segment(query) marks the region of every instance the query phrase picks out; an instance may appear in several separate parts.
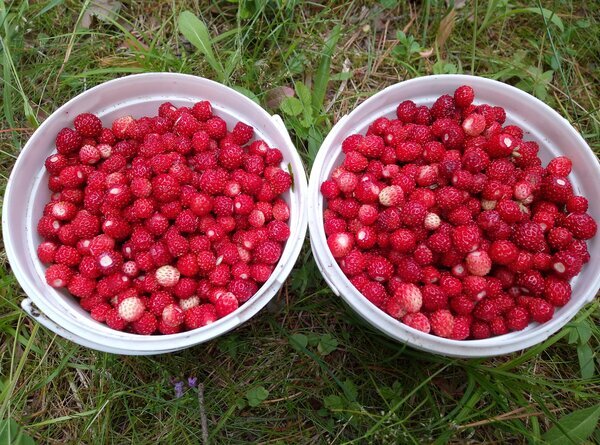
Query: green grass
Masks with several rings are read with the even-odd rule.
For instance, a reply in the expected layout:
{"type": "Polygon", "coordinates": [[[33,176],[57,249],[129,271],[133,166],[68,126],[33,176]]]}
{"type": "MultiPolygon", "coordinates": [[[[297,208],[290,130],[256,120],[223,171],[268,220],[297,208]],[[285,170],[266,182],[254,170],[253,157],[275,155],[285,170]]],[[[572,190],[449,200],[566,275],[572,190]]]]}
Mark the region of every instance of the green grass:
{"type": "MultiPolygon", "coordinates": [[[[88,350],[55,336],[24,316],[18,305],[24,294],[12,275],[4,254],[0,254],[0,420],[12,419],[39,444],[202,443],[200,403],[195,389],[175,399],[172,380],[195,376],[202,384],[210,443],[336,443],[543,443],[567,430],[573,443],[600,441],[591,411],[580,411],[600,404],[600,379],[597,374],[600,312],[598,302],[586,306],[568,327],[539,345],[509,356],[484,360],[449,359],[420,352],[388,339],[366,325],[329,290],[317,271],[307,244],[292,275],[273,303],[249,322],[223,338],[175,354],[153,357],[120,357],[88,350]],[[558,419],[575,411],[575,428],[567,419],[544,437],[558,419]],[[579,357],[593,361],[581,366],[579,357]]],[[[596,1],[549,1],[475,0],[453,13],[442,0],[361,2],[231,1],[206,6],[207,2],[124,2],[119,14],[105,21],[95,19],[89,29],[75,25],[84,17],[83,2],[58,0],[36,2],[0,1],[1,76],[0,185],[3,190],[17,154],[37,124],[68,99],[98,83],[130,73],[153,71],[175,71],[206,76],[252,92],[264,106],[275,88],[286,86],[297,90],[303,111],[296,116],[293,102],[274,112],[282,112],[308,167],[311,163],[322,139],[334,122],[374,92],[403,79],[434,73],[471,73],[502,80],[537,95],[571,121],[595,150],[600,150],[600,4],[596,1]],[[177,32],[177,19],[183,10],[191,10],[207,24],[215,55],[212,64],[177,32]]],[[[572,443],[563,436],[556,443],[572,443]]]]}

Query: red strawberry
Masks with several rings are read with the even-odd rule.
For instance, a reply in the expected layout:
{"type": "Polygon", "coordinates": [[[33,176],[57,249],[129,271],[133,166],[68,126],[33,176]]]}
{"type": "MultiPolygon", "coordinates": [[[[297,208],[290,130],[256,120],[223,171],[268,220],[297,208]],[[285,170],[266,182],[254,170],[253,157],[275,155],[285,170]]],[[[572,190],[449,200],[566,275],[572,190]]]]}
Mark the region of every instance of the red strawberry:
{"type": "Polygon", "coordinates": [[[432,332],[436,335],[441,337],[448,338],[450,337],[453,331],[454,327],[454,316],[448,310],[442,309],[433,312],[429,318],[432,332]]]}
{"type": "Polygon", "coordinates": [[[82,139],[80,135],[75,131],[69,128],[62,128],[59,132],[56,138],[55,142],[58,153],[63,155],[67,155],[75,153],[80,147],[82,143],[82,139]]]}
{"type": "Polygon", "coordinates": [[[150,335],[154,333],[158,328],[158,321],[152,313],[145,311],[140,318],[135,321],[131,324],[133,330],[136,334],[145,335],[150,335]]]}
{"type": "Polygon", "coordinates": [[[100,135],[102,131],[102,123],[100,119],[96,116],[90,113],[83,113],[75,117],[74,122],[74,126],[76,131],[81,135],[85,137],[93,138],[100,135]]]}
{"type": "Polygon", "coordinates": [[[582,240],[586,240],[594,237],[597,231],[597,223],[591,216],[586,213],[579,214],[571,214],[566,217],[563,222],[563,226],[572,233],[574,237],[582,240]]]}
{"type": "Polygon", "coordinates": [[[425,333],[429,333],[431,329],[430,320],[423,314],[419,312],[415,313],[411,313],[407,314],[402,318],[402,322],[408,326],[412,328],[425,333]]]}
{"type": "Polygon", "coordinates": [[[543,230],[539,224],[532,222],[528,222],[519,225],[514,229],[513,238],[514,242],[521,248],[534,252],[543,251],[546,245],[543,230]]]}
{"type": "Polygon", "coordinates": [[[579,274],[583,266],[581,257],[568,251],[560,251],[553,256],[552,263],[552,268],[558,277],[568,280],[579,274]]]}
{"type": "Polygon", "coordinates": [[[211,304],[203,304],[190,309],[185,312],[185,326],[189,329],[196,329],[207,325],[212,323],[217,320],[217,316],[215,307],[211,304]]]}
{"type": "Polygon", "coordinates": [[[548,276],[545,281],[544,294],[544,298],[552,305],[561,307],[568,303],[571,297],[571,287],[568,281],[564,280],[551,276],[548,276]]]}
{"type": "Polygon", "coordinates": [[[566,203],[573,195],[572,185],[566,177],[554,176],[551,175],[544,178],[541,185],[541,188],[544,198],[551,202],[562,204],[566,203]]]}
{"type": "Polygon", "coordinates": [[[47,284],[51,286],[56,288],[63,287],[67,287],[73,276],[72,270],[67,266],[63,264],[56,264],[50,266],[46,271],[45,276],[47,284]]]}
{"type": "Polygon", "coordinates": [[[455,90],[454,95],[454,102],[457,106],[461,108],[465,108],[469,106],[473,102],[474,96],[474,91],[472,87],[466,85],[462,85],[455,90]]]}
{"type": "Polygon", "coordinates": [[[170,304],[163,309],[162,316],[162,323],[169,327],[176,327],[180,325],[184,322],[185,318],[184,312],[178,305],[174,304],[170,304]]]}

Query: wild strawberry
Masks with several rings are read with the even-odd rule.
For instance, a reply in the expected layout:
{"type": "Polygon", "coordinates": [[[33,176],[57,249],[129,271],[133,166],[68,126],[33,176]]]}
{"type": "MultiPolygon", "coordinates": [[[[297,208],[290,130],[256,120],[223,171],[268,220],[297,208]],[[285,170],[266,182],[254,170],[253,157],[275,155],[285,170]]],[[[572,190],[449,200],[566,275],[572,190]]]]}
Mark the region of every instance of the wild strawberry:
{"type": "Polygon", "coordinates": [[[229,292],[225,292],[217,299],[214,305],[218,318],[224,317],[229,314],[235,311],[239,306],[238,300],[233,293],[229,292]]]}
{"type": "Polygon", "coordinates": [[[154,333],[158,328],[158,321],[152,313],[144,311],[140,318],[135,321],[131,323],[132,330],[137,334],[142,335],[150,335],[154,333]]]}
{"type": "Polygon", "coordinates": [[[458,226],[452,230],[452,241],[455,248],[460,252],[465,253],[472,252],[480,246],[481,240],[481,234],[479,228],[474,225],[465,225],[463,226],[458,226]]]}
{"type": "Polygon", "coordinates": [[[75,117],[74,121],[74,125],[75,129],[78,133],[84,137],[95,138],[93,137],[99,136],[102,131],[102,123],[100,119],[96,116],[90,113],[83,113],[75,117]]]}
{"type": "Polygon", "coordinates": [[[191,308],[185,312],[185,325],[187,329],[196,329],[207,325],[212,323],[217,320],[217,315],[215,307],[211,304],[203,304],[191,308]]]}
{"type": "Polygon", "coordinates": [[[411,142],[407,141],[398,143],[395,148],[395,155],[398,161],[403,162],[410,162],[415,161],[422,156],[423,150],[423,146],[416,142],[411,142]]]}
{"type": "Polygon", "coordinates": [[[377,256],[370,259],[367,264],[366,269],[368,276],[375,281],[380,282],[384,282],[390,279],[394,271],[393,265],[385,258],[381,256],[377,256]]]}
{"type": "Polygon", "coordinates": [[[543,179],[541,186],[541,190],[543,195],[546,200],[559,204],[565,204],[573,195],[572,185],[566,177],[554,176],[548,176],[543,179]]]}
{"type": "Polygon", "coordinates": [[[530,317],[528,311],[522,307],[517,306],[508,310],[506,314],[506,324],[509,330],[514,331],[519,331],[524,329],[529,323],[530,317]]]}
{"type": "Polygon", "coordinates": [[[356,151],[351,151],[347,153],[342,165],[347,171],[355,173],[362,172],[367,168],[368,164],[368,160],[365,156],[360,153],[356,151]]]}
{"type": "Polygon", "coordinates": [[[454,187],[446,186],[448,187],[443,187],[437,190],[436,194],[437,204],[441,209],[446,210],[451,210],[459,206],[464,201],[464,197],[463,193],[454,187]]]}
{"type": "Polygon", "coordinates": [[[474,308],[473,315],[477,318],[489,322],[498,316],[500,311],[494,300],[490,298],[485,298],[477,303],[476,307],[474,308]]]}
{"type": "Polygon", "coordinates": [[[518,253],[518,248],[511,242],[507,240],[494,240],[491,245],[488,253],[492,261],[497,264],[503,265],[507,265],[513,262],[517,259],[518,253]]]}
{"type": "MultiPolygon", "coordinates": [[[[403,310],[407,313],[414,313],[419,312],[423,303],[423,299],[421,291],[416,285],[407,283],[401,283],[395,290],[393,299],[395,299],[403,310]]],[[[396,318],[401,318],[397,316],[396,318]]]]}
{"type": "Polygon", "coordinates": [[[417,111],[417,107],[415,103],[410,100],[406,100],[399,104],[396,110],[396,114],[399,120],[405,123],[410,123],[414,121],[417,111]]]}
{"type": "Polygon", "coordinates": [[[562,307],[570,301],[571,295],[571,287],[568,281],[564,280],[552,276],[548,276],[545,281],[544,294],[544,298],[551,304],[555,306],[562,307]]]}
{"type": "Polygon", "coordinates": [[[185,318],[184,312],[178,305],[174,304],[169,304],[171,305],[166,306],[161,314],[162,322],[166,325],[171,327],[175,327],[180,325],[184,322],[185,318]]]}
{"type": "MultiPolygon", "coordinates": [[[[210,101],[201,101],[194,104],[191,111],[195,118],[202,122],[206,121],[212,117],[212,107],[210,101]]],[[[167,104],[162,104],[165,105],[167,104]]],[[[160,109],[159,112],[160,114],[160,109]]]]}
{"type": "Polygon", "coordinates": [[[273,204],[272,212],[274,220],[284,221],[284,222],[288,220],[290,216],[290,210],[286,202],[282,200],[276,200],[273,204]]]}
{"type": "Polygon", "coordinates": [[[455,110],[455,103],[453,97],[449,95],[442,95],[436,100],[431,108],[431,113],[434,118],[441,118],[450,116],[455,110]]]}
{"type": "Polygon", "coordinates": [[[121,318],[128,322],[136,321],[140,319],[144,313],[145,309],[145,305],[139,297],[131,297],[127,298],[120,302],[117,308],[118,313],[121,318]]]}
{"type": "Polygon", "coordinates": [[[96,288],[96,281],[90,278],[85,277],[80,274],[74,274],[68,285],[68,289],[71,294],[77,297],[82,298],[86,298],[92,296],[96,288]]]}
{"type": "Polygon", "coordinates": [[[45,273],[46,282],[51,286],[56,288],[63,287],[67,287],[73,276],[72,270],[67,266],[63,264],[56,264],[49,266],[45,273]]]}
{"type": "Polygon", "coordinates": [[[428,284],[422,287],[422,302],[423,308],[427,311],[434,311],[440,309],[444,309],[448,307],[448,296],[444,294],[443,290],[439,286],[432,284],[428,284]]]}
{"type": "Polygon", "coordinates": [[[562,224],[565,228],[571,232],[575,238],[582,240],[590,239],[595,236],[597,229],[597,223],[588,213],[574,214],[574,213],[567,216],[564,220],[562,224]]]}
{"type": "Polygon", "coordinates": [[[459,295],[450,299],[450,307],[455,314],[462,315],[467,315],[471,314],[475,306],[476,302],[464,295],[459,295]]]}
{"type": "Polygon", "coordinates": [[[76,266],[80,263],[81,257],[79,253],[76,248],[70,246],[60,245],[56,251],[54,257],[54,262],[58,264],[63,264],[70,267],[76,266]]]}
{"type": "Polygon", "coordinates": [[[91,317],[96,321],[101,322],[105,322],[108,314],[112,310],[112,306],[106,303],[100,303],[92,307],[90,313],[91,317]]]}
{"type": "Polygon", "coordinates": [[[346,232],[341,232],[339,233],[335,233],[328,237],[327,243],[332,254],[336,258],[341,258],[347,255],[352,249],[354,242],[354,237],[350,234],[346,232]]]}
{"type": "Polygon", "coordinates": [[[487,252],[479,250],[469,253],[466,258],[466,265],[467,269],[472,275],[481,276],[485,276],[491,271],[492,261],[487,253],[487,252]]]}
{"type": "Polygon", "coordinates": [[[412,328],[425,333],[429,333],[431,329],[430,320],[423,314],[419,312],[415,313],[411,313],[407,314],[403,317],[401,321],[408,326],[412,328]]]}
{"type": "Polygon", "coordinates": [[[431,327],[431,331],[436,335],[441,337],[448,338],[450,337],[453,331],[454,327],[454,316],[448,310],[443,309],[433,312],[429,318],[431,327]]]}
{"type": "Polygon", "coordinates": [[[568,280],[579,274],[583,265],[580,257],[568,251],[560,251],[553,256],[552,263],[552,268],[556,275],[560,278],[568,280]]]}
{"type": "Polygon", "coordinates": [[[549,175],[561,177],[566,177],[570,174],[572,166],[572,161],[568,157],[564,156],[560,156],[551,160],[548,164],[546,170],[549,175]]]}
{"type": "Polygon", "coordinates": [[[533,298],[528,302],[528,307],[532,320],[541,323],[545,323],[551,319],[554,313],[554,306],[541,298],[533,298]]]}
{"type": "Polygon", "coordinates": [[[449,337],[450,339],[455,340],[463,340],[467,339],[470,335],[470,331],[471,321],[469,317],[465,316],[458,316],[454,318],[454,323],[452,332],[449,337]]]}
{"type": "Polygon", "coordinates": [[[67,157],[59,153],[49,156],[45,161],[45,166],[50,175],[58,176],[65,167],[69,165],[69,161],[67,157]]]}
{"type": "Polygon", "coordinates": [[[55,142],[58,153],[63,155],[67,155],[75,153],[80,147],[82,143],[82,139],[79,133],[69,128],[62,128],[57,135],[55,142]]]}
{"type": "Polygon", "coordinates": [[[461,108],[465,108],[469,106],[473,102],[474,96],[474,91],[472,87],[464,85],[456,89],[454,93],[454,102],[457,106],[461,108]]]}
{"type": "Polygon", "coordinates": [[[151,294],[150,298],[148,302],[148,308],[153,314],[157,316],[161,316],[165,308],[170,305],[174,303],[174,299],[172,295],[167,292],[163,291],[159,291],[151,294]]]}
{"type": "Polygon", "coordinates": [[[91,165],[97,163],[101,158],[101,154],[99,150],[95,146],[91,145],[83,145],[79,151],[79,157],[80,161],[84,164],[89,164],[91,165]]]}
{"type": "Polygon", "coordinates": [[[122,331],[128,326],[128,322],[122,318],[119,314],[117,309],[113,309],[106,314],[106,323],[110,328],[115,330],[122,331]]]}
{"type": "Polygon", "coordinates": [[[539,224],[532,222],[528,222],[516,226],[513,233],[513,241],[521,248],[534,252],[543,251],[546,244],[543,231],[539,224]]]}
{"type": "Polygon", "coordinates": [[[164,265],[157,269],[155,273],[155,277],[157,281],[161,286],[166,287],[172,287],[176,285],[179,280],[180,276],[180,272],[174,267],[169,265],[164,265]]]}
{"type": "Polygon", "coordinates": [[[481,115],[477,113],[472,113],[463,120],[462,124],[462,128],[467,136],[474,137],[480,135],[485,129],[485,118],[481,115]]]}

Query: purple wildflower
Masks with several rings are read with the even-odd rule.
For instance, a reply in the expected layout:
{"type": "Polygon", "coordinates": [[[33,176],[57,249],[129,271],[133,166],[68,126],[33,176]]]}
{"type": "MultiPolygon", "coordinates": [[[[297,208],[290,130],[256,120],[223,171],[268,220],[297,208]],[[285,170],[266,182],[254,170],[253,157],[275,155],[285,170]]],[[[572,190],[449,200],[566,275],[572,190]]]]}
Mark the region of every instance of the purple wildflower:
{"type": "Polygon", "coordinates": [[[188,386],[191,388],[196,387],[197,383],[197,378],[195,377],[189,377],[188,380],[188,386]]]}
{"type": "Polygon", "coordinates": [[[176,398],[180,398],[183,396],[183,392],[184,382],[180,381],[178,381],[174,384],[175,396],[176,398]]]}

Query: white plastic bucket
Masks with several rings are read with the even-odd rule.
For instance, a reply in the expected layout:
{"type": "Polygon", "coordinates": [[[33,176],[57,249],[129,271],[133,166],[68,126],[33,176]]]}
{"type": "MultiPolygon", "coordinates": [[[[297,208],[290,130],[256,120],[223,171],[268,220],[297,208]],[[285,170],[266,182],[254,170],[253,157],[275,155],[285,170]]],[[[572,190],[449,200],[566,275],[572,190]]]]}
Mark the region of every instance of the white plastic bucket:
{"type": "Polygon", "coordinates": [[[600,202],[595,200],[600,194],[600,167],[597,159],[583,138],[568,122],[549,106],[523,91],[500,82],[484,78],[464,75],[438,75],[418,78],[393,85],[374,95],[336,123],[322,145],[313,165],[310,177],[308,203],[310,239],[315,260],[325,279],[335,294],[342,297],[356,312],[372,325],[389,336],[418,349],[448,356],[463,357],[482,357],[499,355],[521,350],[543,341],[568,323],[583,306],[594,298],[600,286],[600,235],[588,242],[591,259],[579,276],[571,281],[573,292],[571,302],[556,311],[554,316],[549,322],[542,324],[532,323],[522,331],[481,340],[455,341],[424,333],[409,327],[388,315],[369,302],[347,279],[332,256],[327,244],[323,224],[324,201],[320,191],[320,185],[343,160],[341,142],[349,135],[355,133],[365,133],[370,123],[380,116],[395,117],[395,109],[400,102],[410,99],[421,105],[431,105],[441,94],[452,94],[459,85],[469,85],[474,88],[476,95],[475,103],[486,103],[503,107],[507,114],[507,124],[518,124],[525,132],[525,139],[534,140],[540,144],[540,157],[545,164],[553,157],[565,154],[573,160],[573,172],[570,177],[576,191],[590,199],[589,212],[596,220],[600,220],[600,202]]]}
{"type": "Polygon", "coordinates": [[[6,188],[2,216],[3,236],[7,255],[14,273],[28,297],[22,303],[22,307],[29,315],[54,332],[79,344],[102,351],[132,355],[148,355],[177,351],[213,339],[249,320],[275,296],[291,271],[303,245],[307,227],[307,214],[305,210],[307,179],[301,160],[280,117],[276,115],[271,116],[257,104],[234,90],[211,80],[189,75],[166,73],[149,73],[124,77],[101,84],[75,97],[49,116],[27,142],[16,162],[6,188]],[[40,239],[36,230],[37,222],[50,195],[47,185],[48,175],[44,167],[44,161],[54,150],[54,140],[61,127],[71,127],[75,115],[89,111],[100,117],[106,127],[118,116],[130,114],[135,117],[157,114],[158,106],[167,100],[178,106],[189,106],[200,100],[210,100],[215,113],[231,125],[238,121],[242,121],[254,127],[256,139],[264,139],[269,146],[279,148],[284,156],[283,166],[291,165],[295,186],[283,196],[290,208],[290,236],[273,273],[254,296],[234,312],[210,325],[194,330],[171,335],[143,336],[117,331],[93,320],[67,292],[55,290],[45,283],[44,272],[46,268],[37,258],[36,249],[40,239]]]}

